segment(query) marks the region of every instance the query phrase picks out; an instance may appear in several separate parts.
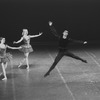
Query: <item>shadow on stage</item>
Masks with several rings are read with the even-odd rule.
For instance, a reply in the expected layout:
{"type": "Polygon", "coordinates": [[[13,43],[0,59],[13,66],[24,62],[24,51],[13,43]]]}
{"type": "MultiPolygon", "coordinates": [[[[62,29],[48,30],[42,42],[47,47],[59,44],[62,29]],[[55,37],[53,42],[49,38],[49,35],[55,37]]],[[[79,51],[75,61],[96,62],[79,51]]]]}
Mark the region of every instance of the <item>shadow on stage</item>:
{"type": "MultiPolygon", "coordinates": [[[[17,66],[19,65],[13,65],[13,69],[19,69],[17,68],[22,69],[26,69],[27,67],[27,65],[23,65],[19,67],[17,66]]],[[[38,65],[36,64],[31,64],[30,63],[29,68],[37,68],[38,65]]]]}

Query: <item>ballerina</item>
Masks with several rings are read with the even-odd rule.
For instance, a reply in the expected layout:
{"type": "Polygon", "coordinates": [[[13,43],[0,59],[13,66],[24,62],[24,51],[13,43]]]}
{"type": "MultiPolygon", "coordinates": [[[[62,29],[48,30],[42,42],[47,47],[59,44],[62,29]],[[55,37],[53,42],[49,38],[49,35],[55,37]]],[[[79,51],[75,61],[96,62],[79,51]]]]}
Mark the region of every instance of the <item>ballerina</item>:
{"type": "Polygon", "coordinates": [[[12,55],[11,54],[6,52],[6,50],[7,48],[12,49],[20,49],[20,47],[12,47],[5,44],[5,38],[1,37],[0,40],[0,63],[2,67],[3,73],[0,74],[1,75],[3,75],[5,77],[1,80],[7,80],[6,70],[8,63],[12,58],[12,55]]]}
{"type": "Polygon", "coordinates": [[[36,37],[40,36],[41,35],[43,34],[41,33],[40,33],[37,35],[28,35],[28,30],[27,29],[23,29],[22,35],[21,39],[16,42],[15,41],[12,43],[17,43],[15,44],[22,42],[20,41],[24,41],[24,44],[20,46],[22,48],[20,49],[19,50],[24,53],[25,58],[22,60],[18,66],[19,69],[20,67],[26,59],[27,68],[29,71],[29,63],[28,59],[29,53],[33,52],[33,49],[31,45],[30,44],[30,39],[36,37]]]}

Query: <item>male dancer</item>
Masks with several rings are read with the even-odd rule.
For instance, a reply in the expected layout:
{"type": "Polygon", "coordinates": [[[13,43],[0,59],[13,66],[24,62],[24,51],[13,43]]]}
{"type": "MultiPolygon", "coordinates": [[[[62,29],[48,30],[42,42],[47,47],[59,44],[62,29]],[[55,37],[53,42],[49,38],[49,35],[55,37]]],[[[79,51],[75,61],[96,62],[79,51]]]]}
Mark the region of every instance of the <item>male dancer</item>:
{"type": "Polygon", "coordinates": [[[50,29],[55,36],[58,37],[59,41],[59,51],[54,61],[54,62],[48,71],[44,76],[44,77],[48,76],[53,69],[54,69],[57,64],[61,59],[63,56],[68,56],[74,58],[78,60],[80,60],[85,63],[87,63],[87,61],[79,57],[68,51],[68,47],[67,47],[70,42],[73,42],[86,44],[88,42],[84,41],[86,42],[81,41],[73,40],[68,37],[68,32],[66,29],[61,36],[59,35],[58,34],[56,30],[52,24],[53,24],[50,20],[49,23],[50,29]]]}

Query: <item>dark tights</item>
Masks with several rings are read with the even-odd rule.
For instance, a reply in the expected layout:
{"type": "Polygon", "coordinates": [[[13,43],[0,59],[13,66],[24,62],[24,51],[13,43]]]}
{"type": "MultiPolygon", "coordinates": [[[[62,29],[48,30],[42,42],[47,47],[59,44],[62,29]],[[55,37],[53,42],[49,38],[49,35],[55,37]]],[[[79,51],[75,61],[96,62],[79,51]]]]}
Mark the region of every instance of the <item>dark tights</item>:
{"type": "Polygon", "coordinates": [[[55,67],[59,61],[60,61],[63,56],[68,56],[74,58],[78,60],[82,60],[80,61],[87,63],[87,61],[75,55],[67,50],[59,50],[59,51],[54,61],[54,62],[46,74],[49,74],[55,67]]]}

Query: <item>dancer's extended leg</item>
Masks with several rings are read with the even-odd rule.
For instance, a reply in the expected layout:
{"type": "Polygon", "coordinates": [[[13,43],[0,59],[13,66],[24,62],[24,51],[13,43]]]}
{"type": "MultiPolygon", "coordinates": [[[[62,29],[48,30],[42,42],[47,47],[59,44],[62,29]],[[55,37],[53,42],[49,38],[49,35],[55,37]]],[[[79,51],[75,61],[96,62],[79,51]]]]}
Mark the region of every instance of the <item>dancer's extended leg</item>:
{"type": "Polygon", "coordinates": [[[74,58],[78,60],[80,60],[85,63],[87,63],[87,61],[79,57],[68,51],[66,51],[65,54],[67,56],[74,58]]]}
{"type": "Polygon", "coordinates": [[[63,52],[59,52],[54,61],[54,62],[48,71],[44,76],[44,77],[48,76],[53,69],[54,69],[57,64],[61,59],[63,56],[63,52]]]}
{"type": "Polygon", "coordinates": [[[27,68],[29,71],[29,63],[28,59],[29,53],[26,53],[25,55],[26,59],[27,68]]]}
{"type": "Polygon", "coordinates": [[[25,57],[20,63],[18,66],[18,68],[24,63],[25,59],[25,57]]]}
{"type": "Polygon", "coordinates": [[[5,68],[5,64],[4,63],[0,64],[2,65],[3,75],[4,73],[4,78],[1,80],[6,80],[7,78],[5,68]]]}

